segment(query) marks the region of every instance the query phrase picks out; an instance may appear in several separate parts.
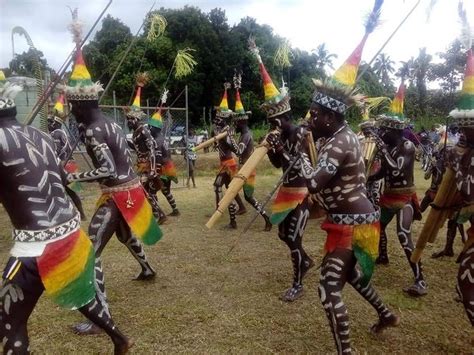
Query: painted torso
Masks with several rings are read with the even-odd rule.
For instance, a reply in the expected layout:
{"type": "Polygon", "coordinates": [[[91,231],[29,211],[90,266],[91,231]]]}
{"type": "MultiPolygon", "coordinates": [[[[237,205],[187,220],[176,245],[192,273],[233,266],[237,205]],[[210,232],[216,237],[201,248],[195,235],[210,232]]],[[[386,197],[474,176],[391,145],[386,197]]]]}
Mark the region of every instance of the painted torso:
{"type": "Polygon", "coordinates": [[[474,204],[474,148],[468,147],[464,147],[457,145],[451,151],[449,155],[449,164],[455,172],[455,176],[457,188],[459,191],[465,204],[474,204]]]}
{"type": "MultiPolygon", "coordinates": [[[[217,142],[217,147],[219,155],[220,161],[223,161],[228,160],[233,158],[232,150],[232,143],[229,136],[227,136],[217,142]]],[[[215,134],[216,135],[224,131],[217,128],[215,134]]]]}
{"type": "Polygon", "coordinates": [[[80,131],[84,133],[86,149],[95,167],[98,168],[104,167],[114,172],[114,175],[101,179],[101,184],[111,187],[127,182],[137,177],[132,166],[132,161],[125,135],[119,126],[103,115],[100,120],[96,120],[86,126],[83,124],[79,124],[80,131]]]}
{"type": "Polygon", "coordinates": [[[145,161],[150,160],[150,156],[152,149],[156,150],[157,144],[152,135],[147,125],[142,123],[137,126],[134,130],[132,137],[133,142],[137,155],[138,161],[145,161]]]}
{"type": "Polygon", "coordinates": [[[365,164],[361,152],[358,138],[349,127],[345,126],[330,138],[326,139],[324,144],[318,153],[318,158],[317,165],[315,170],[309,168],[309,161],[305,159],[304,166],[306,169],[305,175],[308,179],[308,186],[310,193],[316,194],[317,200],[326,211],[331,214],[361,214],[374,212],[374,207],[367,197],[366,187],[365,164]]]}
{"type": "Polygon", "coordinates": [[[51,132],[51,136],[53,139],[56,151],[57,154],[61,161],[64,161],[68,156],[69,158],[72,148],[69,142],[69,140],[65,131],[61,129],[57,129],[51,132]]]}
{"type": "Polygon", "coordinates": [[[77,214],[76,210],[71,201],[66,195],[64,187],[64,174],[61,169],[54,147],[54,143],[49,136],[33,127],[22,125],[16,122],[5,122],[0,119],[0,183],[2,187],[0,191],[0,201],[6,210],[15,229],[40,230],[56,226],[69,220],[77,214]]]}
{"type": "Polygon", "coordinates": [[[402,139],[401,143],[396,147],[389,146],[388,149],[390,155],[396,164],[396,167],[392,167],[384,161],[382,164],[382,169],[384,169],[384,175],[385,187],[386,189],[397,188],[408,188],[414,186],[414,172],[415,150],[415,146],[410,140],[402,139]]]}

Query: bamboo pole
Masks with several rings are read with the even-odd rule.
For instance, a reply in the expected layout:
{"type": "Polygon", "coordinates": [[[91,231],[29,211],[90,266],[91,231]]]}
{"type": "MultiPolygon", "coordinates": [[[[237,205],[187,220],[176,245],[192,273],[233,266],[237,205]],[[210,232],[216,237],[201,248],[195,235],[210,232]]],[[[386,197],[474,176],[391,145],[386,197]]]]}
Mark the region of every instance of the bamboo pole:
{"type": "Polygon", "coordinates": [[[200,144],[193,148],[194,153],[195,152],[208,147],[212,145],[222,139],[228,136],[228,131],[224,131],[215,136],[212,137],[204,142],[200,143],[200,144]]]}
{"type": "Polygon", "coordinates": [[[433,243],[440,229],[451,212],[447,207],[452,206],[457,196],[457,188],[455,180],[455,172],[450,168],[448,168],[445,173],[434,200],[433,205],[429,213],[418,239],[414,250],[411,257],[411,261],[415,263],[421,259],[421,255],[427,243],[433,243]]]}
{"type": "Polygon", "coordinates": [[[247,179],[256,168],[260,161],[264,158],[268,151],[268,147],[265,145],[259,145],[254,151],[247,161],[233,178],[223,197],[219,202],[217,209],[206,224],[207,228],[211,229],[219,219],[232,202],[245,183],[247,179]]]}

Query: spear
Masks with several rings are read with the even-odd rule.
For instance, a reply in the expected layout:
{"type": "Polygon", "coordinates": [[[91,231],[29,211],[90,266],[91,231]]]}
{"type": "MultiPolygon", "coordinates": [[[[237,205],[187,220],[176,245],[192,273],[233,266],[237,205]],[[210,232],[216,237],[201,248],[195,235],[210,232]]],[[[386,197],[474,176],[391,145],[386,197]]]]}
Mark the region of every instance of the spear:
{"type": "MultiPolygon", "coordinates": [[[[73,55],[77,49],[75,47],[69,55],[59,70],[57,76],[53,82],[52,80],[40,98],[39,98],[25,122],[29,126],[34,120],[41,108],[45,103],[48,98],[52,95],[53,91],[62,79],[67,69],[73,61],[73,55]]],[[[108,8],[111,4],[113,0],[109,0],[108,4],[104,8],[89,31],[82,41],[80,42],[79,47],[82,47],[97,25],[100,20],[103,16],[108,8]]]]}
{"type": "Polygon", "coordinates": [[[401,27],[411,15],[418,6],[422,0],[418,0],[417,2],[404,18],[402,20],[392,33],[373,57],[368,64],[358,75],[356,79],[356,83],[361,78],[370,67],[370,66],[376,58],[382,51],[389,42],[398,31],[401,27]]]}

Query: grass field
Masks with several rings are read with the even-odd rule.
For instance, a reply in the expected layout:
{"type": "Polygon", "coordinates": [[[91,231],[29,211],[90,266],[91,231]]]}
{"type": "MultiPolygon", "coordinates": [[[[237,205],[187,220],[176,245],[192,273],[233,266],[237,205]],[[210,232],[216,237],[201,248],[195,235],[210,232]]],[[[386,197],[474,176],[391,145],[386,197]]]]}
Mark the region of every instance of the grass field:
{"type": "MultiPolygon", "coordinates": [[[[123,245],[113,238],[104,251],[103,260],[110,306],[117,325],[136,342],[131,353],[147,354],[156,352],[175,353],[334,353],[335,349],[325,315],[316,292],[319,270],[314,267],[305,280],[306,294],[292,305],[281,302],[278,297],[291,283],[292,269],[287,247],[278,239],[276,229],[263,233],[263,220],[259,217],[247,234],[239,236],[241,229],[253,215],[253,210],[238,219],[239,231],[223,230],[226,218],[214,230],[206,230],[205,224],[214,207],[212,184],[215,155],[211,154],[207,157],[199,156],[197,189],[180,188],[173,191],[182,215],[163,226],[164,238],[155,246],[146,248],[148,257],[157,272],[157,278],[151,282],[130,281],[139,271],[139,266],[123,245]],[[236,242],[238,247],[229,255],[229,250],[236,242]]],[[[427,256],[441,248],[445,239],[444,228],[434,245],[429,245],[425,251],[424,268],[429,288],[429,294],[419,300],[403,295],[402,288],[412,283],[412,275],[391,223],[389,230],[389,247],[390,265],[377,268],[372,282],[384,300],[401,318],[401,325],[376,338],[367,331],[376,320],[376,313],[348,285],[342,294],[350,312],[352,347],[359,353],[471,353],[473,349],[473,332],[461,305],[453,300],[457,265],[452,257],[434,261],[427,256]]],[[[62,310],[43,296],[30,319],[29,330],[32,350],[37,353],[61,354],[68,353],[110,353],[113,345],[105,335],[82,337],[74,335],[68,328],[82,319],[78,312],[62,310]]],[[[311,220],[305,232],[304,246],[319,265],[325,236],[319,228],[320,220],[311,220]]],[[[257,177],[257,196],[263,200],[279,177],[279,173],[265,162],[257,177]]],[[[8,218],[3,211],[0,216],[2,224],[0,261],[5,264],[11,244],[8,218]]],[[[82,193],[88,216],[92,215],[99,192],[96,184],[89,184],[82,193]]],[[[420,198],[428,185],[417,166],[416,180],[420,198]]],[[[413,224],[415,239],[424,221],[413,224]]],[[[461,244],[459,236],[455,243],[455,251],[460,252],[461,244]]],[[[159,195],[162,204],[169,213],[164,197],[159,195]]],[[[87,230],[88,221],[83,224],[87,230]]]]}

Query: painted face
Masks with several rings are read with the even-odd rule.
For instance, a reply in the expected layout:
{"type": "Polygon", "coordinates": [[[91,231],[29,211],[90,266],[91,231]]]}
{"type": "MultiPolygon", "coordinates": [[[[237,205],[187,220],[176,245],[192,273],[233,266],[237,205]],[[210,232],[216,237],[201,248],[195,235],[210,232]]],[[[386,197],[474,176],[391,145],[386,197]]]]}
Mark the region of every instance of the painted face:
{"type": "Polygon", "coordinates": [[[387,144],[392,144],[396,142],[396,139],[398,135],[396,130],[390,128],[382,127],[379,130],[379,135],[382,140],[387,144]]]}
{"type": "Polygon", "coordinates": [[[130,130],[135,130],[138,124],[138,119],[133,117],[128,117],[127,115],[127,125],[130,130]]]}
{"type": "Polygon", "coordinates": [[[325,114],[322,108],[319,104],[312,104],[310,108],[309,128],[311,129],[314,138],[320,138],[324,136],[325,126],[323,120],[323,118],[325,114]]]}

